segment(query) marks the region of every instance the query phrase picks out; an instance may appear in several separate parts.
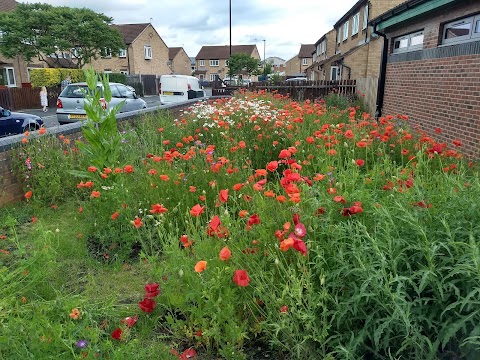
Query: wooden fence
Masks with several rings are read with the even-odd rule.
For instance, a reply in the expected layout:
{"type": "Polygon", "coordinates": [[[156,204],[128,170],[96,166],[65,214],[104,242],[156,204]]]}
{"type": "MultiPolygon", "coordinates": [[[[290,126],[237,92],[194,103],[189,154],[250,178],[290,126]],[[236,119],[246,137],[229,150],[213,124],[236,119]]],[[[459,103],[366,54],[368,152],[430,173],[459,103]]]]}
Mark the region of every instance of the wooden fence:
{"type": "MultiPolygon", "coordinates": [[[[11,110],[32,109],[41,108],[40,101],[40,88],[23,87],[21,88],[10,88],[0,88],[0,106],[7,109],[11,110]]],[[[61,88],[59,87],[48,88],[48,95],[49,107],[56,107],[56,101],[61,88]]]]}
{"type": "MultiPolygon", "coordinates": [[[[318,80],[316,81],[286,82],[279,82],[275,84],[260,82],[253,83],[246,89],[253,91],[258,91],[263,90],[269,92],[275,92],[293,99],[300,100],[308,99],[313,100],[324,97],[330,93],[335,93],[345,95],[354,94],[356,91],[356,80],[327,81],[323,80],[318,80]]],[[[215,96],[230,95],[242,88],[233,86],[227,87],[218,87],[214,86],[212,89],[212,95],[215,96]]]]}

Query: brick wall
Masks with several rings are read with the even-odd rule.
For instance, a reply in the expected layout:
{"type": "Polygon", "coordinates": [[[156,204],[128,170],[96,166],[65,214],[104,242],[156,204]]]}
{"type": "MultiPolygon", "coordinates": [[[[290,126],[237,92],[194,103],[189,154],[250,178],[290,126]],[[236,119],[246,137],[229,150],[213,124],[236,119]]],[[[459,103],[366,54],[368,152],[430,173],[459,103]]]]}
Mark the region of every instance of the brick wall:
{"type": "Polygon", "coordinates": [[[409,116],[412,124],[420,125],[422,129],[433,135],[439,141],[451,144],[454,139],[460,139],[463,144],[463,152],[474,157],[480,158],[480,54],[445,58],[389,63],[387,69],[383,114],[396,114],[401,113],[409,116]],[[443,131],[439,134],[435,132],[436,127],[443,131]]]}
{"type": "Polygon", "coordinates": [[[192,73],[191,68],[191,63],[190,59],[186,53],[182,48],[176,55],[173,60],[171,66],[170,66],[174,74],[189,75],[193,74],[192,73]]]}
{"type": "Polygon", "coordinates": [[[476,0],[464,0],[464,1],[433,11],[392,28],[387,29],[386,33],[390,41],[390,53],[394,37],[424,30],[424,50],[389,55],[386,78],[383,114],[393,114],[402,113],[409,116],[412,123],[418,125],[439,141],[450,143],[455,139],[460,139],[463,144],[463,153],[480,159],[480,41],[446,46],[441,44],[443,25],[448,22],[480,12],[480,2],[476,0]],[[443,129],[440,134],[435,132],[436,127],[443,129]]]}

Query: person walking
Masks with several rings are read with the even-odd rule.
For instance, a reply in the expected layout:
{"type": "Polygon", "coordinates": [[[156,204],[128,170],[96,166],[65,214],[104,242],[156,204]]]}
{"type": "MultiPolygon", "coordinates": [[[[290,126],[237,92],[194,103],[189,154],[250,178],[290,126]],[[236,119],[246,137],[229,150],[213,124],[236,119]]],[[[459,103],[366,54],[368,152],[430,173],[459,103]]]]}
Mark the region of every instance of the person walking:
{"type": "Polygon", "coordinates": [[[48,94],[47,90],[45,86],[42,86],[40,93],[40,99],[41,105],[43,108],[43,112],[47,112],[48,110],[48,94]]]}

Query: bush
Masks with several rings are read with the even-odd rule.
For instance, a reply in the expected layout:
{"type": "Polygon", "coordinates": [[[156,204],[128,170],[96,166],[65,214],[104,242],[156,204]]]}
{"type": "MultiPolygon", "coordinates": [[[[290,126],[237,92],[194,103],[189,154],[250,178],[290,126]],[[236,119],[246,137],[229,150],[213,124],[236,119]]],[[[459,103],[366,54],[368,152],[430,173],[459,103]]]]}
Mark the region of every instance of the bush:
{"type": "Polygon", "coordinates": [[[37,69],[31,69],[30,74],[31,83],[33,87],[42,87],[40,86],[52,87],[59,86],[63,80],[70,76],[72,82],[81,82],[85,81],[84,71],[80,69],[71,69],[49,68],[39,68],[37,69]]]}

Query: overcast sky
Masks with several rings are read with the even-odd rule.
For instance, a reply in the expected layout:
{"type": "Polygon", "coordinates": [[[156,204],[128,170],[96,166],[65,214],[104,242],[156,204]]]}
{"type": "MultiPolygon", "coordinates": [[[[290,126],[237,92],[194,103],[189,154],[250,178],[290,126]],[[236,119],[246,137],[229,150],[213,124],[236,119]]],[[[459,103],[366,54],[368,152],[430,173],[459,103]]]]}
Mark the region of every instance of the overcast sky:
{"type": "MultiPolygon", "coordinates": [[[[334,23],[340,19],[358,0],[232,0],[232,45],[256,44],[262,59],[265,46],[266,57],[277,56],[287,60],[298,54],[301,44],[312,44],[332,28],[334,23]]],[[[183,47],[189,56],[195,57],[203,45],[229,45],[230,40],[229,29],[229,0],[85,0],[81,1],[65,0],[16,0],[20,2],[40,2],[58,6],[86,7],[113,18],[113,23],[119,24],[151,22],[168,47],[183,47]]]]}

